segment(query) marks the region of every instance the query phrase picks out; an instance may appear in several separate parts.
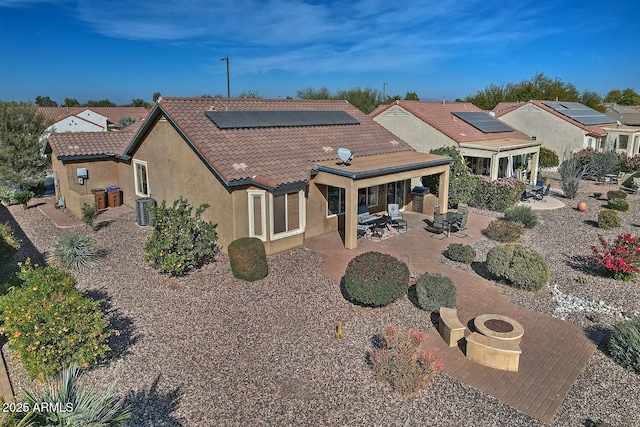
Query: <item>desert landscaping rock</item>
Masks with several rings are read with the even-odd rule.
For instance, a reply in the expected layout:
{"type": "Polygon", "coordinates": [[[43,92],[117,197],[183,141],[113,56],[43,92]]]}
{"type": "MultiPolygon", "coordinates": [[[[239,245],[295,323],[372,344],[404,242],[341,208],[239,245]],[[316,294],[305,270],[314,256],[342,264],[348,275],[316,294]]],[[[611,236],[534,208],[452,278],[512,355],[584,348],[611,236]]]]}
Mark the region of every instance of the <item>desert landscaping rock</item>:
{"type": "MultiPolygon", "coordinates": [[[[80,289],[103,299],[107,315],[120,334],[113,339],[114,354],[108,361],[87,371],[88,381],[104,387],[117,380],[119,395],[128,399],[134,411],[130,426],[465,426],[540,426],[544,424],[465,384],[439,373],[423,392],[403,398],[375,378],[365,358],[374,338],[390,322],[406,329],[418,325],[427,330],[433,327],[428,314],[416,308],[406,297],[386,307],[374,309],[352,305],[343,298],[338,284],[321,276],[323,257],[303,247],[269,259],[269,276],[251,284],[234,278],[226,255],[183,278],[169,278],[148,267],[143,258],[142,248],[150,230],[135,227],[133,211],[93,233],[105,255],[99,264],[77,274],[80,289]],[[343,322],[346,337],[338,341],[333,334],[338,321],[343,322]]],[[[566,319],[588,328],[605,329],[622,318],[618,313],[639,313],[638,284],[617,282],[585,267],[583,261],[600,232],[612,240],[620,230],[603,232],[589,223],[597,217],[597,206],[581,214],[571,208],[540,212],[540,224],[522,238],[522,242],[545,254],[552,271],[551,286],[535,295],[497,284],[515,303],[552,315],[567,312],[566,319]],[[587,318],[586,313],[598,313],[598,324],[587,318]],[[577,275],[587,276],[587,284],[577,283],[577,275]]],[[[618,366],[598,349],[572,387],[550,426],[579,426],[590,420],[602,420],[613,426],[640,425],[640,378],[618,366]]],[[[0,208],[0,222],[16,220],[21,228],[24,244],[16,259],[29,256],[41,262],[60,231],[36,209],[0,208]]],[[[482,264],[493,242],[483,240],[474,245],[478,255],[471,267],[442,258],[442,263],[483,273],[482,264]]],[[[29,384],[20,365],[4,345],[13,387],[29,384]]],[[[633,224],[640,224],[640,209],[637,198],[631,200],[631,212],[623,216],[626,229],[635,230],[633,224]]]]}

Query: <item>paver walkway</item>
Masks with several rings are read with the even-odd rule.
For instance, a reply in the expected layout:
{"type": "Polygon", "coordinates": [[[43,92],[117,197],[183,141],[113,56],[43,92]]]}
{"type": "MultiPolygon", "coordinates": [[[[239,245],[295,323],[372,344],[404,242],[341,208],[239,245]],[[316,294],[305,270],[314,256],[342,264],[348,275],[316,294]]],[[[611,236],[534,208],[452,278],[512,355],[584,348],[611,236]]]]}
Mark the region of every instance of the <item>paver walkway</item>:
{"type": "MultiPolygon", "coordinates": [[[[447,275],[456,283],[458,315],[462,323],[472,327],[472,319],[481,314],[501,314],[512,318],[521,323],[525,330],[521,346],[522,351],[519,372],[506,372],[482,366],[466,359],[462,348],[446,346],[435,327],[427,335],[427,342],[444,360],[444,373],[490,395],[540,421],[547,423],[551,421],[574,382],[594,352],[596,347],[578,326],[510,303],[508,297],[500,293],[500,289],[492,283],[475,274],[451,267],[437,261],[444,249],[452,242],[471,243],[482,238],[480,231],[493,219],[472,213],[469,217],[467,237],[463,239],[454,237],[440,240],[431,237],[431,233],[423,229],[425,216],[407,211],[404,215],[409,225],[409,231],[382,242],[361,241],[357,250],[346,250],[338,233],[332,233],[305,240],[305,247],[325,255],[325,276],[339,282],[350,259],[359,254],[371,250],[392,254],[407,261],[412,272],[436,272],[447,275]]],[[[471,334],[467,328],[466,335],[471,334]]]]}

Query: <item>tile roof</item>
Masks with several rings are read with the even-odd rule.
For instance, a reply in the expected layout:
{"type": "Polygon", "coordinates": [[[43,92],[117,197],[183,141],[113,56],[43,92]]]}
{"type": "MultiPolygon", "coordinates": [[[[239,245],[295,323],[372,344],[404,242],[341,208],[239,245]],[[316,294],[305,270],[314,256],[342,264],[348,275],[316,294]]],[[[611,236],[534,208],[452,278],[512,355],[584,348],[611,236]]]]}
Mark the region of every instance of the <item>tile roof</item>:
{"type": "Polygon", "coordinates": [[[624,106],[613,103],[606,103],[602,104],[606,107],[605,115],[606,114],[611,117],[615,120],[618,120],[622,123],[629,125],[636,126],[640,125],[640,107],[636,106],[624,106]]]}
{"type": "Polygon", "coordinates": [[[132,107],[118,106],[116,107],[37,107],[38,112],[44,116],[48,120],[56,122],[72,115],[77,115],[86,110],[90,110],[105,117],[114,125],[118,125],[122,118],[129,117],[137,120],[145,118],[148,115],[149,111],[143,107],[132,107]]]}
{"type": "MultiPolygon", "coordinates": [[[[46,143],[45,153],[53,153],[57,158],[74,157],[108,156],[121,157],[135,135],[137,131],[133,129],[129,131],[91,132],[74,132],[54,133],[49,136],[46,143]]],[[[142,123],[137,125],[138,129],[142,123]]]]}
{"type": "MultiPolygon", "coordinates": [[[[595,125],[584,125],[556,111],[552,108],[542,103],[544,102],[558,104],[562,102],[537,100],[529,100],[531,101],[516,103],[499,103],[493,110],[498,118],[508,113],[516,110],[525,105],[531,104],[555,116],[560,118],[577,127],[592,134],[600,136],[608,134],[603,128],[611,126],[609,124],[595,125]]],[[[615,119],[612,118],[611,124],[615,125],[615,119]]]]}
{"type": "MultiPolygon", "coordinates": [[[[269,188],[309,181],[315,163],[327,160],[337,159],[337,149],[343,147],[352,150],[356,156],[368,156],[414,150],[407,144],[346,101],[324,100],[292,100],[193,98],[163,98],[152,112],[145,129],[149,129],[162,113],[179,128],[202,156],[207,160],[224,180],[231,185],[251,181],[269,188]],[[268,128],[219,129],[204,113],[210,110],[233,111],[345,111],[360,122],[359,124],[268,128]]],[[[127,150],[127,155],[135,155],[135,148],[143,141],[144,129],[127,150]]]]}
{"type": "Polygon", "coordinates": [[[459,143],[500,140],[507,138],[531,141],[530,137],[517,130],[510,132],[485,133],[476,128],[452,114],[454,112],[485,112],[471,103],[463,102],[435,102],[413,101],[400,100],[388,105],[381,105],[369,115],[373,117],[377,116],[393,106],[397,105],[401,107],[423,121],[455,141],[459,143]]]}

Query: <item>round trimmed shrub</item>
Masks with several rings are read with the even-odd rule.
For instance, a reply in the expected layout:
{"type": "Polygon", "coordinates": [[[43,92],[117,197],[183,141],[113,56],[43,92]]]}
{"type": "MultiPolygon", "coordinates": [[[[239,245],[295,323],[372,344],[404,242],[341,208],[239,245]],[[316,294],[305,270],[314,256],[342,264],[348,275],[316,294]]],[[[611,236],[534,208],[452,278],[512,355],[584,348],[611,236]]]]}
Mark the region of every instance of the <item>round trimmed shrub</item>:
{"type": "Polygon", "coordinates": [[[259,238],[251,237],[245,237],[235,240],[229,244],[228,251],[232,271],[235,277],[250,282],[261,279],[267,276],[268,272],[268,266],[264,244],[259,238]]]}
{"type": "Polygon", "coordinates": [[[529,291],[536,291],[542,288],[550,279],[550,270],[548,264],[543,256],[535,250],[519,244],[496,246],[489,251],[487,255],[487,268],[491,274],[501,279],[506,280],[509,285],[513,287],[529,291]]]}
{"type": "Polygon", "coordinates": [[[475,259],[476,253],[474,249],[469,245],[458,243],[451,243],[445,252],[445,256],[453,261],[462,262],[467,264],[471,264],[475,259]]]}
{"type": "Polygon", "coordinates": [[[611,200],[615,198],[620,199],[626,199],[627,197],[627,193],[621,190],[612,190],[607,192],[607,199],[611,200]]]}
{"type": "Polygon", "coordinates": [[[608,200],[608,202],[607,207],[613,210],[625,212],[629,210],[629,203],[626,199],[618,198],[612,198],[608,200]]]}
{"type": "Polygon", "coordinates": [[[410,273],[407,264],[390,255],[372,251],[358,255],[349,262],[343,278],[345,289],[348,296],[360,304],[376,307],[388,305],[396,300],[407,292],[410,273]]]}
{"type": "Polygon", "coordinates": [[[620,216],[618,212],[613,210],[606,209],[601,211],[598,215],[598,227],[609,230],[610,229],[617,228],[622,226],[622,222],[620,216]]]}
{"type": "Polygon", "coordinates": [[[484,231],[485,236],[496,241],[506,243],[511,243],[518,240],[524,232],[523,227],[520,223],[501,220],[493,220],[484,231]]]}
{"type": "Polygon", "coordinates": [[[522,223],[525,227],[530,229],[535,227],[538,222],[538,215],[531,207],[527,206],[518,205],[511,208],[505,211],[504,215],[504,219],[508,221],[522,223]]]}
{"type": "Polygon", "coordinates": [[[617,323],[608,334],[606,342],[606,347],[609,354],[616,363],[625,368],[640,375],[640,316],[628,321],[617,323]]]}
{"type": "Polygon", "coordinates": [[[418,304],[423,310],[430,311],[436,311],[443,307],[455,308],[457,295],[455,286],[449,277],[435,273],[427,273],[419,277],[415,287],[418,304]]]}

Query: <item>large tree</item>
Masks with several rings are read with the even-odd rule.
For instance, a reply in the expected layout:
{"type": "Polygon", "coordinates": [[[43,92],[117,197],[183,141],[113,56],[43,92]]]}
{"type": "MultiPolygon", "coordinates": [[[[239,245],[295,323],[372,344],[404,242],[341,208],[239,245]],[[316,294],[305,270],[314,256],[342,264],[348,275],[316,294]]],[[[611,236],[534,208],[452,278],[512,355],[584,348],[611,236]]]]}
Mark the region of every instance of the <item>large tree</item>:
{"type": "Polygon", "coordinates": [[[298,99],[313,100],[324,100],[333,99],[333,96],[330,90],[325,86],[324,86],[319,89],[316,89],[312,87],[306,87],[302,89],[296,91],[296,96],[298,99]]]}
{"type": "Polygon", "coordinates": [[[0,182],[7,182],[27,187],[31,186],[43,179],[47,168],[50,163],[49,157],[41,155],[41,144],[40,139],[47,127],[51,124],[37,111],[37,107],[32,104],[23,102],[8,102],[0,101],[0,182]]]}
{"type": "Polygon", "coordinates": [[[66,98],[65,97],[63,106],[68,107],[76,107],[80,106],[80,104],[78,100],[74,98],[66,98]]]}
{"type": "Polygon", "coordinates": [[[367,114],[374,110],[376,107],[382,103],[382,96],[380,91],[369,87],[364,88],[356,87],[346,90],[339,90],[333,93],[325,86],[318,89],[307,87],[296,91],[296,98],[301,99],[324,100],[322,99],[345,100],[363,112],[367,114]]]}
{"type": "Polygon", "coordinates": [[[114,107],[117,105],[107,99],[103,99],[105,100],[88,100],[85,106],[90,107],[114,107]]]}
{"type": "Polygon", "coordinates": [[[36,96],[35,100],[35,104],[38,106],[45,107],[53,107],[58,106],[58,103],[50,98],[49,96],[36,96]]]}
{"type": "Polygon", "coordinates": [[[622,91],[618,89],[614,89],[608,92],[604,99],[604,102],[608,102],[615,103],[621,105],[640,105],[640,95],[630,88],[628,88],[622,91]]]}

